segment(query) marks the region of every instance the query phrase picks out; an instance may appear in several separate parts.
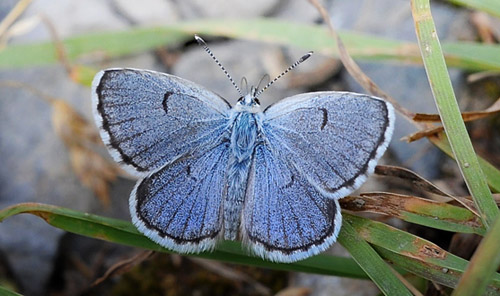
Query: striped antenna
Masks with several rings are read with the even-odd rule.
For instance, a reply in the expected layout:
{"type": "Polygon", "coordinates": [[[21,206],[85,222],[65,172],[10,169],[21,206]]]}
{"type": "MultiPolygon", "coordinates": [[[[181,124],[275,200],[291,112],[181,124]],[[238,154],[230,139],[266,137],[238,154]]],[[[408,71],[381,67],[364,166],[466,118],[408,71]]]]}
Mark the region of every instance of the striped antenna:
{"type": "Polygon", "coordinates": [[[201,45],[205,50],[213,59],[216,63],[223,71],[224,73],[228,78],[232,84],[238,92],[240,96],[241,97],[245,96],[243,94],[233,79],[219,61],[214,55],[211,51],[206,43],[202,38],[197,35],[194,36],[199,45],[201,45]]]}
{"type": "Polygon", "coordinates": [[[256,98],[263,92],[267,89],[275,82],[290,71],[309,58],[313,53],[313,51],[311,51],[306,54],[302,56],[302,57],[290,66],[283,72],[274,79],[271,81],[263,88],[255,94],[255,98],[256,98]]]}

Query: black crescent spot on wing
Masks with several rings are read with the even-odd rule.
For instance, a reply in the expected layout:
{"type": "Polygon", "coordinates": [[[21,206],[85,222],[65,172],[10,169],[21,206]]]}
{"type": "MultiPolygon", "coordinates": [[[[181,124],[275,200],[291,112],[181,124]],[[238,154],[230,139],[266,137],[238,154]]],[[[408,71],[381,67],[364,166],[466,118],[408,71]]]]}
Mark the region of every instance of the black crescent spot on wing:
{"type": "Polygon", "coordinates": [[[320,110],[321,110],[323,114],[322,114],[323,116],[322,123],[320,128],[322,131],[328,122],[328,114],[327,109],[323,108],[320,108],[320,110]]]}
{"type": "Polygon", "coordinates": [[[164,98],[162,102],[162,105],[164,110],[167,115],[168,113],[168,101],[169,97],[174,93],[172,92],[166,92],[164,96],[164,98]]]}

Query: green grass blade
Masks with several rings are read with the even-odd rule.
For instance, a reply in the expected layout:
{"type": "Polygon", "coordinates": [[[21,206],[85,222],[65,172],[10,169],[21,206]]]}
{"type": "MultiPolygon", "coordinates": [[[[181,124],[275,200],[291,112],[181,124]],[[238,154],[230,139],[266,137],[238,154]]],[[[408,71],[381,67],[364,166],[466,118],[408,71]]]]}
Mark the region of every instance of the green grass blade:
{"type": "Polygon", "coordinates": [[[368,243],[361,238],[349,223],[349,221],[344,221],[341,232],[339,236],[338,240],[349,252],[353,258],[385,295],[413,295],[396,276],[391,268],[383,260],[368,243]]]}
{"type": "MultiPolygon", "coordinates": [[[[435,265],[427,265],[414,258],[395,253],[381,247],[375,246],[374,247],[383,258],[416,275],[429,280],[438,284],[452,288],[456,286],[460,278],[463,273],[463,269],[448,268],[435,265]]],[[[498,295],[500,284],[500,280],[496,279],[488,285],[485,292],[485,295],[498,295]]],[[[479,294],[473,293],[468,295],[481,295],[479,294]]]]}
{"type": "Polygon", "coordinates": [[[481,295],[485,292],[489,282],[500,264],[500,253],[499,249],[500,243],[500,216],[498,216],[496,220],[485,237],[481,242],[474,254],[456,289],[452,295],[456,296],[481,295]]]}
{"type": "MultiPolygon", "coordinates": [[[[72,61],[100,57],[110,58],[147,51],[158,47],[176,44],[193,39],[193,33],[205,35],[222,36],[297,47],[304,49],[305,51],[312,50],[330,55],[333,53],[338,55],[336,44],[329,36],[327,31],[323,26],[294,23],[281,20],[260,18],[247,20],[204,20],[181,23],[167,27],[155,28],[138,28],[124,31],[90,34],[69,38],[62,41],[68,57],[72,61]]],[[[352,32],[344,31],[340,34],[353,58],[377,61],[395,60],[403,62],[422,63],[417,44],[393,40],[352,32]]],[[[469,43],[455,42],[444,45],[448,65],[473,70],[500,70],[500,55],[497,54],[500,49],[500,45],[486,45],[478,43],[469,43]]],[[[52,42],[39,43],[12,45],[0,52],[0,68],[9,68],[49,64],[58,62],[52,42]]]]}
{"type": "Polygon", "coordinates": [[[500,1],[496,0],[447,0],[450,2],[454,4],[465,6],[475,9],[483,11],[489,13],[494,16],[499,17],[500,17],[500,1]]]}
{"type": "MultiPolygon", "coordinates": [[[[360,217],[344,212],[344,224],[349,225],[365,240],[374,246],[384,259],[422,277],[453,287],[458,281],[460,276],[467,266],[467,261],[449,253],[432,243],[413,235],[385,224],[360,217]],[[427,268],[436,272],[430,274],[415,272],[427,268]],[[386,256],[381,250],[387,251],[390,256],[386,256]],[[393,260],[394,256],[402,257],[397,260],[393,260]],[[440,270],[451,270],[443,274],[440,270]]],[[[126,245],[164,252],[169,252],[139,233],[131,223],[125,221],[93,215],[59,207],[33,203],[27,203],[13,206],[0,211],[0,221],[17,214],[28,213],[38,216],[51,225],[70,232],[90,237],[126,245]]],[[[327,255],[319,255],[291,264],[278,264],[252,257],[241,247],[240,243],[227,241],[220,244],[215,252],[209,253],[201,253],[193,256],[233,263],[257,266],[274,269],[367,279],[367,275],[356,263],[353,259],[327,255]]],[[[488,289],[500,289],[500,274],[495,273],[488,289]]],[[[349,248],[349,237],[344,238],[349,232],[342,231],[338,240],[349,248]]]]}
{"type": "Polygon", "coordinates": [[[5,296],[22,296],[22,294],[17,293],[8,289],[4,287],[0,286],[0,295],[5,296]]]}
{"type": "MultiPolygon", "coordinates": [[[[26,203],[13,206],[0,211],[0,222],[11,216],[23,213],[29,213],[40,217],[53,226],[77,234],[126,245],[164,252],[171,253],[138,232],[131,223],[124,221],[80,212],[60,207],[34,203],[26,203]]],[[[219,245],[216,251],[198,254],[190,255],[225,262],[249,265],[274,269],[329,275],[366,279],[368,278],[364,271],[350,258],[327,255],[319,255],[291,264],[282,264],[274,263],[250,256],[237,242],[225,241],[219,245]]]]}
{"type": "Polygon", "coordinates": [[[412,11],[416,29],[417,37],[425,67],[433,95],[454,155],[469,190],[486,228],[492,224],[499,212],[498,208],[493,199],[473,148],[460,112],[454,93],[431,13],[429,0],[412,0],[412,11]]]}
{"type": "MultiPolygon", "coordinates": [[[[361,237],[372,245],[382,257],[392,263],[396,266],[429,280],[436,282],[449,287],[455,287],[459,281],[460,277],[467,267],[468,261],[452,254],[444,250],[435,244],[411,234],[395,228],[380,222],[376,222],[371,220],[346,213],[344,213],[344,223],[349,223],[361,237]]],[[[500,288],[500,274],[494,273],[492,281],[488,287],[488,291],[498,291],[500,288]]]]}

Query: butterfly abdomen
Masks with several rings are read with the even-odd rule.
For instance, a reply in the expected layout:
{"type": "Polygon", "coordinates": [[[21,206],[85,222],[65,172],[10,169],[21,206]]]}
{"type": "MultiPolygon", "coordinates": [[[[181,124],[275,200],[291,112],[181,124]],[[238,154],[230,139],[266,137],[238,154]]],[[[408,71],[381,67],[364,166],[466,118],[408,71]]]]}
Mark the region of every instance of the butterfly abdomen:
{"type": "Polygon", "coordinates": [[[247,112],[239,112],[236,116],[231,133],[231,145],[230,143],[231,154],[228,166],[228,189],[224,205],[224,238],[228,240],[234,240],[237,238],[241,215],[247,183],[248,175],[251,163],[251,159],[257,138],[257,123],[254,114],[247,112]]]}

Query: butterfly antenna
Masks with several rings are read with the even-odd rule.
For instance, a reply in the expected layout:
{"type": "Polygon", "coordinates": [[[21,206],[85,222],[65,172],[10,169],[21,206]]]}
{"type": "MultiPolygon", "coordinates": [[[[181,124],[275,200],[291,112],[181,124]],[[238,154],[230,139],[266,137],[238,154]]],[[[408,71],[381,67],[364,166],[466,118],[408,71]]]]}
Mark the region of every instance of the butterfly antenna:
{"type": "Polygon", "coordinates": [[[228,78],[232,84],[238,92],[241,97],[245,96],[244,95],[236,84],[232,77],[231,77],[227,71],[219,61],[214,55],[206,43],[202,38],[197,35],[194,36],[199,45],[201,45],[205,50],[212,58],[216,63],[223,71],[224,73],[228,78]]]}
{"type": "Polygon", "coordinates": [[[311,51],[304,55],[298,60],[290,66],[284,71],[279,75],[271,81],[264,87],[259,91],[256,93],[255,98],[256,98],[267,89],[274,83],[279,79],[290,71],[309,58],[313,53],[313,51],[311,51]]]}

